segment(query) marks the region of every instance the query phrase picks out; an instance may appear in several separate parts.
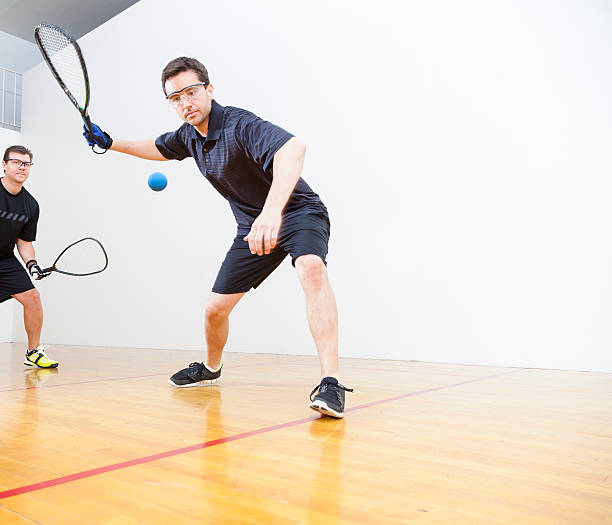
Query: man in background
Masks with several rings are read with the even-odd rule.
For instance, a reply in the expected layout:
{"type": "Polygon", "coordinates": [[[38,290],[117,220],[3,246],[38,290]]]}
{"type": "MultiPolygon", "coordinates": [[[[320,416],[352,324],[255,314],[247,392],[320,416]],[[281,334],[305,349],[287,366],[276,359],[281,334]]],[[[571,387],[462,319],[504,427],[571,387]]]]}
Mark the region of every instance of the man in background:
{"type": "Polygon", "coordinates": [[[23,363],[28,366],[43,368],[56,368],[59,364],[45,353],[46,347],[40,344],[43,316],[42,306],[40,296],[30,278],[39,279],[45,277],[36,260],[33,242],[36,238],[37,224],[39,216],[39,206],[37,201],[23,186],[30,174],[33,156],[29,149],[19,144],[7,148],[4,154],[2,164],[4,175],[0,180],[0,303],[14,297],[23,307],[25,328],[28,339],[28,345],[23,363]],[[14,254],[15,246],[28,271],[27,273],[14,254]]]}

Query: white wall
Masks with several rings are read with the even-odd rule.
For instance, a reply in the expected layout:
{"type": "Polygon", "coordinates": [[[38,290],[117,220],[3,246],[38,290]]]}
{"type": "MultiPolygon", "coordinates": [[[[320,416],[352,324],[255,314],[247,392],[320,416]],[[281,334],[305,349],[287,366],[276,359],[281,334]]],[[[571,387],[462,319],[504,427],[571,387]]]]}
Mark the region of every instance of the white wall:
{"type": "MultiPolygon", "coordinates": [[[[329,270],[340,308],[342,355],[349,356],[612,371],[611,336],[610,160],[612,78],[610,74],[612,11],[604,3],[558,2],[415,1],[251,2],[244,0],[209,4],[191,0],[172,12],[162,0],[143,0],[81,40],[92,84],[91,117],[116,138],[152,138],[181,124],[162,98],[159,75],[168,60],[183,54],[199,57],[209,68],[219,102],[248,108],[299,135],[309,147],[303,176],[322,196],[333,218],[329,270]]],[[[202,347],[203,304],[234,232],[231,212],[189,160],[162,164],[110,154],[95,157],[82,142],[79,117],[41,64],[26,74],[23,137],[37,152],[37,175],[31,184],[43,207],[39,248],[50,259],[65,242],[90,234],[104,240],[112,257],[108,272],[90,279],[51,278],[43,281],[48,341],[61,343],[194,349],[202,347]],[[169,177],[169,187],[158,195],[146,189],[147,174],[161,168],[169,177]]],[[[254,352],[315,353],[306,327],[302,294],[288,262],[259,290],[249,295],[233,314],[229,349],[254,352]]]]}
{"type": "MultiPolygon", "coordinates": [[[[9,342],[13,341],[13,318],[16,313],[16,306],[14,300],[11,300],[0,303],[0,342],[9,342]]],[[[7,147],[17,144],[20,144],[20,134],[14,131],[2,128],[0,128],[0,156],[2,156],[7,147]]]]}

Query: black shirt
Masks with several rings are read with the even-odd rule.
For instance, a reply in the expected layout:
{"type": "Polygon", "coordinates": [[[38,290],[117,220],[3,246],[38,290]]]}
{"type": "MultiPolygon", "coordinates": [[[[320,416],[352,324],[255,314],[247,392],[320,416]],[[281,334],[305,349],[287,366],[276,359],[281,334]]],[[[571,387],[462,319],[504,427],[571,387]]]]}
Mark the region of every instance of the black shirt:
{"type": "MultiPolygon", "coordinates": [[[[155,143],[161,154],[168,159],[182,160],[188,157],[193,157],[201,172],[217,191],[227,199],[237,222],[239,235],[247,235],[254,220],[261,213],[272,182],[272,169],[274,155],[293,135],[281,128],[260,118],[248,111],[233,107],[223,107],[213,100],[209,119],[208,134],[204,138],[191,124],[185,123],[176,131],[163,134],[156,139],[155,143]]],[[[283,211],[283,221],[311,213],[327,215],[326,208],[318,196],[301,177],[297,183],[283,211]]]]}
{"type": "Polygon", "coordinates": [[[12,256],[15,246],[17,238],[27,241],[32,241],[36,240],[37,223],[39,216],[39,206],[35,198],[24,187],[15,195],[8,192],[0,181],[0,258],[5,257],[12,256]]]}

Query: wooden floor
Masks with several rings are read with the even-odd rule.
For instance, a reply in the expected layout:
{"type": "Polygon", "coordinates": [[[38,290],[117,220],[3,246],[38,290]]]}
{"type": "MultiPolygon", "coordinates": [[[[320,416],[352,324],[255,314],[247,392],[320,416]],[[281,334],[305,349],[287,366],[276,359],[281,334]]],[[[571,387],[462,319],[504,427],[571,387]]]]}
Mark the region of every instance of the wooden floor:
{"type": "Polygon", "coordinates": [[[349,359],[342,360],[342,383],[356,390],[348,395],[345,420],[321,418],[307,407],[307,396],[318,380],[318,365],[315,357],[226,353],[222,384],[214,387],[175,390],[166,382],[169,375],[201,356],[194,352],[54,346],[48,352],[62,363],[57,371],[24,369],[22,345],[0,343],[0,524],[191,524],[272,523],[591,524],[612,524],[612,374],[349,359]]]}

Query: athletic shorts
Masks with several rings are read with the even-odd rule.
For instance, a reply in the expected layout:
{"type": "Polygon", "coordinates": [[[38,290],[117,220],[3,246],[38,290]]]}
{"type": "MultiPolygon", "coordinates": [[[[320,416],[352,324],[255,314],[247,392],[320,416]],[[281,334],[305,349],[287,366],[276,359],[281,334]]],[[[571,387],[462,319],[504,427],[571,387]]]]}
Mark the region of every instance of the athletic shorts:
{"type": "Polygon", "coordinates": [[[287,220],[281,227],[276,247],[269,254],[259,255],[250,253],[249,243],[243,240],[246,234],[236,236],[222,264],[212,289],[214,293],[225,294],[242,293],[258,287],[283,261],[287,255],[291,255],[293,266],[299,256],[312,254],[320,257],[326,265],[330,232],[330,223],[327,215],[319,214],[310,214],[287,220]]]}
{"type": "Polygon", "coordinates": [[[7,257],[0,258],[0,303],[10,299],[12,295],[24,292],[34,288],[28,273],[18,260],[13,254],[7,257]]]}

